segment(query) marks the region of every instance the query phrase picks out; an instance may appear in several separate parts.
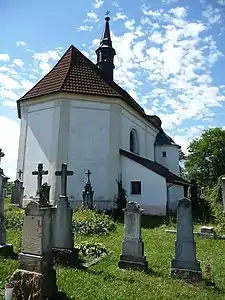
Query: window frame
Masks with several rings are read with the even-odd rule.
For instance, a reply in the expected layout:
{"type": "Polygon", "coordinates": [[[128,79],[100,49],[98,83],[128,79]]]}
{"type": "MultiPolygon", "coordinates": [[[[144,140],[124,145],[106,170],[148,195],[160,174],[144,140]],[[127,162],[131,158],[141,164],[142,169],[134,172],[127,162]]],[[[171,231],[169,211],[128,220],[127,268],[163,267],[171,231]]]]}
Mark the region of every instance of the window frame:
{"type": "Polygon", "coordinates": [[[142,182],[140,181],[131,181],[130,184],[130,194],[133,195],[141,195],[142,193],[142,182]],[[138,192],[134,192],[133,188],[134,186],[133,185],[136,184],[140,184],[139,189],[138,187],[138,192]]]}

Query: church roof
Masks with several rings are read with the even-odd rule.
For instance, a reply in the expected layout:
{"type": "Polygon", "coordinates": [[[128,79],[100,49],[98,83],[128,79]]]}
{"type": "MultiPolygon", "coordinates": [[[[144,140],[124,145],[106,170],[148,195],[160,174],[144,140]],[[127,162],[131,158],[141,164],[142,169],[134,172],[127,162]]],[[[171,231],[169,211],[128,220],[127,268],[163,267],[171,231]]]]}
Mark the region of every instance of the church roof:
{"type": "Polygon", "coordinates": [[[58,92],[65,92],[78,93],[111,97],[122,98],[126,103],[132,107],[156,128],[160,128],[145,113],[143,108],[123,89],[113,81],[108,81],[104,78],[102,73],[97,66],[81,53],[75,46],[71,45],[69,48],[50,72],[45,75],[35,86],[17,101],[19,119],[21,117],[20,108],[20,101],[25,100],[58,92]]]}
{"type": "Polygon", "coordinates": [[[122,149],[119,150],[119,151],[121,155],[125,156],[130,159],[141,165],[154,172],[167,179],[166,180],[166,181],[172,183],[185,186],[185,185],[189,185],[189,182],[180,177],[169,171],[169,169],[156,162],[145,158],[135,154],[122,149]]]}
{"type": "Polygon", "coordinates": [[[155,145],[171,145],[175,146],[179,148],[182,148],[179,145],[175,143],[173,139],[164,132],[162,128],[161,128],[159,133],[157,135],[155,141],[155,145]]]}

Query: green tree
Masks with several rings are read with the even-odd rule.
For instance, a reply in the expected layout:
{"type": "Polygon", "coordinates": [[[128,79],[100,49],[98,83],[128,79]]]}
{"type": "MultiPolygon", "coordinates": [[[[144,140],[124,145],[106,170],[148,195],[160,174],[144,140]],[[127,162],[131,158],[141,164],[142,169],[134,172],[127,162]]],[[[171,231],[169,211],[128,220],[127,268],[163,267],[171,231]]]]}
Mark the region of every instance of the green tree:
{"type": "Polygon", "coordinates": [[[185,154],[180,147],[179,152],[179,164],[181,177],[185,178],[186,177],[185,166],[186,155],[185,154]]]}
{"type": "Polygon", "coordinates": [[[218,178],[225,173],[225,131],[221,128],[212,128],[203,132],[200,138],[193,140],[190,144],[188,148],[188,154],[185,161],[185,169],[187,173],[188,179],[195,178],[199,187],[203,186],[211,189],[216,185],[218,178]]]}

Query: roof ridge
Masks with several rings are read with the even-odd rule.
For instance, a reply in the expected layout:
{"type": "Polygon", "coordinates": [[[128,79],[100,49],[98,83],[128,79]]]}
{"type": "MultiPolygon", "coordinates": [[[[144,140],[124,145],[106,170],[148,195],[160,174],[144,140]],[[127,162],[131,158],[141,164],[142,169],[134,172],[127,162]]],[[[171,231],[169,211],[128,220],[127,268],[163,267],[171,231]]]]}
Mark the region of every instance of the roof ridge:
{"type": "Polygon", "coordinates": [[[71,69],[73,57],[73,51],[77,50],[76,49],[74,45],[72,44],[61,58],[61,60],[66,53],[67,54],[70,50],[71,52],[70,59],[70,63],[68,67],[68,69],[66,73],[65,77],[60,88],[60,90],[63,89],[64,86],[69,74],[70,69],[71,69]]]}
{"type": "MultiPolygon", "coordinates": [[[[38,85],[39,85],[40,82],[43,81],[44,78],[48,76],[54,71],[55,71],[55,69],[67,54],[69,51],[72,45],[67,49],[67,50],[58,61],[49,72],[44,75],[45,76],[41,78],[31,89],[33,89],[38,85]]],[[[26,97],[26,96],[30,91],[29,89],[22,97],[22,98],[26,97]]],[[[60,85],[60,90],[62,86],[63,85],[60,85]]],[[[68,74],[68,71],[67,72],[68,74]]],[[[64,81],[63,82],[64,84],[64,81]]]]}

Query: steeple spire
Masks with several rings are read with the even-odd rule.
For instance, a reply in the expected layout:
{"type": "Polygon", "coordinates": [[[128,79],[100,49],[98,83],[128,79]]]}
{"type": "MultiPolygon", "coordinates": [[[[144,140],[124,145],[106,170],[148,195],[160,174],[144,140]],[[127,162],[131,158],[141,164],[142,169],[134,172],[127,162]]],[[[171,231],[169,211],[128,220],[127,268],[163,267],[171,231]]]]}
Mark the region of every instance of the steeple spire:
{"type": "Polygon", "coordinates": [[[100,45],[98,49],[96,50],[97,58],[97,65],[102,72],[105,79],[109,81],[113,81],[114,58],[114,57],[116,53],[114,49],[112,46],[112,42],[110,32],[109,22],[110,18],[109,15],[109,11],[107,11],[105,17],[105,27],[100,41],[100,45]]]}

